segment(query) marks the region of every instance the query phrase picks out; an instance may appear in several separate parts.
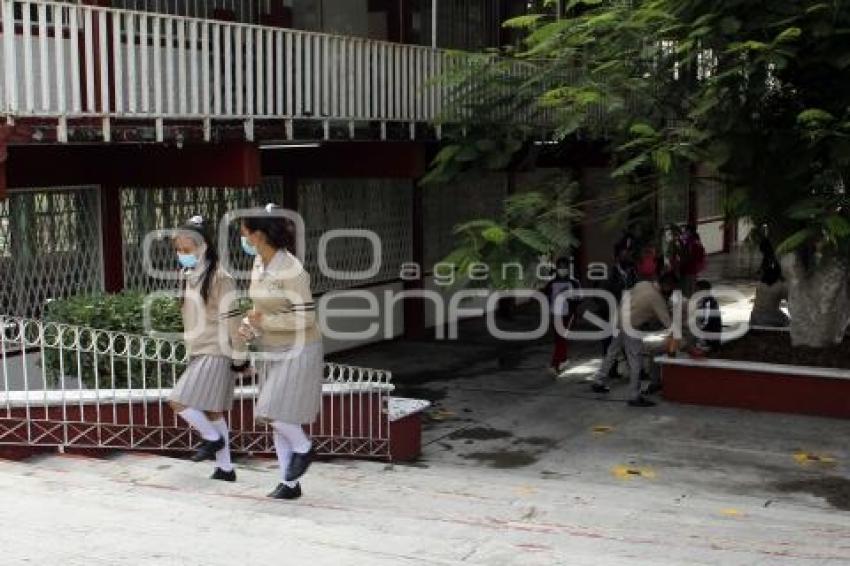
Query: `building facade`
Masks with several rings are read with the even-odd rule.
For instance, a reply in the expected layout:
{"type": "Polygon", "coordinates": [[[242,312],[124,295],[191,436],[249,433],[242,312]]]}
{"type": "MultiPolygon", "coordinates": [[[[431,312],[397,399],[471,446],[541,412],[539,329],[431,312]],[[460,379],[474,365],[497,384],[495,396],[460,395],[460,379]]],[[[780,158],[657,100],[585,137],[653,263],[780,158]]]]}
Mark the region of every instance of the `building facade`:
{"type": "MultiPolygon", "coordinates": [[[[507,192],[523,188],[522,174],[512,171],[459,179],[447,187],[422,187],[419,183],[442,135],[435,122],[451,93],[434,79],[458,61],[451,50],[493,47],[512,41],[498,23],[528,8],[525,1],[499,0],[106,0],[90,1],[0,0],[0,110],[7,120],[0,128],[0,313],[39,317],[48,299],[101,291],[160,290],[174,284],[151,277],[144,261],[145,234],[178,225],[194,214],[217,219],[230,210],[275,202],[302,215],[305,221],[306,264],[319,294],[355,289],[373,292],[429,289],[444,295],[447,289],[434,285],[433,266],[453,248],[452,227],[465,220],[496,214],[507,192]],[[316,255],[325,234],[333,229],[370,230],[381,238],[381,260],[361,237],[337,238],[326,246],[328,264],[343,276],[328,277],[316,255]],[[421,267],[420,275],[401,276],[412,263],[421,267]]],[[[418,300],[381,301],[375,321],[381,331],[375,339],[420,333],[437,318],[434,309],[418,300]]],[[[658,220],[681,222],[698,217],[694,187],[682,187],[681,193],[659,199],[658,220]]],[[[709,252],[725,248],[718,192],[699,191],[709,252]]],[[[583,251],[584,261],[607,260],[616,230],[605,236],[597,229],[583,251]]],[[[605,187],[605,161],[581,163],[582,181],[590,194],[605,187]]],[[[147,253],[151,267],[173,269],[173,253],[160,242],[147,253]]],[[[358,305],[357,299],[342,297],[337,307],[358,305]]],[[[247,259],[234,252],[235,266],[247,259]]],[[[331,341],[329,350],[345,346],[331,341]]]]}
{"type": "MultiPolygon", "coordinates": [[[[453,63],[449,48],[493,47],[503,41],[498,22],[519,3],[477,0],[124,0],[58,3],[41,0],[1,0],[2,42],[0,49],[0,109],[6,118],[0,141],[0,313],[38,317],[50,299],[85,293],[167,289],[174,284],[151,277],[144,260],[145,234],[178,225],[194,214],[217,219],[229,210],[275,202],[304,216],[306,261],[318,294],[350,289],[381,291],[428,288],[433,265],[451,249],[454,224],[496,211],[510,184],[509,173],[458,181],[453,187],[425,188],[418,185],[442,133],[434,124],[448,93],[432,79],[453,63]],[[343,276],[330,278],[320,267],[316,251],[324,234],[330,229],[369,229],[381,238],[381,253],[376,271],[374,250],[358,237],[338,238],[327,245],[328,264],[343,276]],[[402,278],[402,267],[414,263],[422,266],[422,276],[402,278]]],[[[422,331],[430,319],[421,303],[402,300],[380,308],[381,338],[422,331]]],[[[148,250],[149,268],[174,269],[173,254],[161,241],[148,250]]],[[[234,252],[235,266],[247,260],[234,252]]]]}

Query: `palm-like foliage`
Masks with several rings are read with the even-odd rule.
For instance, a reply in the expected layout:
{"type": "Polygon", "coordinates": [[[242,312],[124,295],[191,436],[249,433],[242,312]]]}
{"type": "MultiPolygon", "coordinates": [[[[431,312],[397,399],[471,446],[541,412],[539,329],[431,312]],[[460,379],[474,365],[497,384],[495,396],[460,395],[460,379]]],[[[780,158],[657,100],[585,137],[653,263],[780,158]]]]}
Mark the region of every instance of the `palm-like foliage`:
{"type": "Polygon", "coordinates": [[[538,190],[511,195],[505,199],[502,214],[497,219],[476,219],[457,226],[455,230],[459,243],[458,247],[444,259],[442,263],[452,265],[456,272],[458,284],[475,284],[497,289],[513,289],[526,287],[532,284],[536,275],[536,267],[544,256],[551,258],[568,254],[577,243],[572,231],[581,214],[573,205],[578,185],[560,174],[540,184],[538,190]]]}

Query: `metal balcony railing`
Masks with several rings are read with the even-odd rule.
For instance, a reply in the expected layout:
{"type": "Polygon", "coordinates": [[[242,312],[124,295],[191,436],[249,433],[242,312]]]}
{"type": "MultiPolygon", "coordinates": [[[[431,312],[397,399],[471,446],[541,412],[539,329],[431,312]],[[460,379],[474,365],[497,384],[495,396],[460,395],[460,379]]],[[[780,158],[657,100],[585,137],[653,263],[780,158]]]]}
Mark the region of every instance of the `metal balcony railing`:
{"type": "Polygon", "coordinates": [[[68,120],[99,118],[104,141],[111,141],[111,127],[122,120],[154,120],[157,141],[162,141],[164,121],[202,121],[206,140],[214,123],[221,121],[243,121],[246,139],[253,140],[255,120],[286,120],[288,138],[292,138],[292,121],[307,120],[323,122],[326,137],[331,122],[355,123],[366,122],[380,123],[383,135],[389,122],[407,124],[413,136],[417,125],[431,122],[439,115],[447,94],[446,87],[432,80],[452,63],[452,54],[427,47],[397,44],[359,38],[145,12],[36,0],[2,0],[2,29],[0,112],[11,121],[27,118],[56,119],[58,141],[68,141],[68,120]]]}

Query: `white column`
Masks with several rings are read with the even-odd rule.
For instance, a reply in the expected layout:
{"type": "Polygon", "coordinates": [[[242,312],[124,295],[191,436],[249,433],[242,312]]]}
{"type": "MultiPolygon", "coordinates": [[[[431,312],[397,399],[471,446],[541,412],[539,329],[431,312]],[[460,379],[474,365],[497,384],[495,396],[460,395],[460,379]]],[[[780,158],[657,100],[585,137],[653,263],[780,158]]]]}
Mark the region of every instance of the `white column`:
{"type": "Polygon", "coordinates": [[[432,48],[436,49],[437,47],[438,16],[438,0],[432,0],[432,12],[431,16],[432,38],[432,48]]]}

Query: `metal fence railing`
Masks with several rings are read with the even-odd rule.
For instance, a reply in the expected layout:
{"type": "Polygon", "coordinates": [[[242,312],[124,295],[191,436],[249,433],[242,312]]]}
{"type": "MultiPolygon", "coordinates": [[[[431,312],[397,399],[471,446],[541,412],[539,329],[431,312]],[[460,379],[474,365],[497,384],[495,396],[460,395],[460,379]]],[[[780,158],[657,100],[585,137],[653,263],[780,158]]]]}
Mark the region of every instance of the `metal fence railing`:
{"type": "MultiPolygon", "coordinates": [[[[191,451],[201,439],[171,411],[166,399],[188,360],[182,342],[8,316],[0,317],[0,445],[44,446],[169,451],[191,451]]],[[[320,414],[309,430],[318,454],[390,458],[390,417],[388,408],[392,389],[390,372],[326,363],[324,391],[320,414]]],[[[269,453],[274,451],[270,428],[253,420],[258,390],[256,377],[236,385],[235,403],[226,416],[231,428],[231,445],[234,452],[269,453]]]]}
{"type": "Polygon", "coordinates": [[[67,138],[67,118],[103,118],[104,138],[110,138],[110,119],[156,119],[158,141],[162,141],[162,120],[245,120],[247,137],[253,140],[253,119],[269,119],[401,122],[413,125],[432,121],[439,115],[445,89],[434,81],[453,55],[428,47],[398,44],[354,37],[164,14],[37,0],[2,0],[2,67],[4,76],[0,112],[8,116],[57,118],[60,122],[60,138],[67,138]]]}

